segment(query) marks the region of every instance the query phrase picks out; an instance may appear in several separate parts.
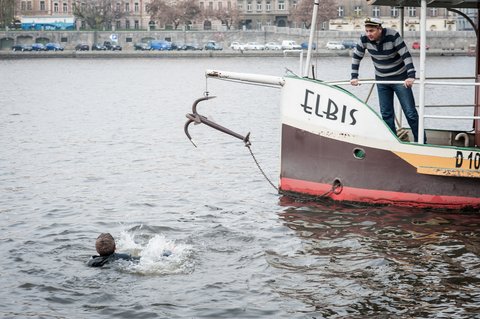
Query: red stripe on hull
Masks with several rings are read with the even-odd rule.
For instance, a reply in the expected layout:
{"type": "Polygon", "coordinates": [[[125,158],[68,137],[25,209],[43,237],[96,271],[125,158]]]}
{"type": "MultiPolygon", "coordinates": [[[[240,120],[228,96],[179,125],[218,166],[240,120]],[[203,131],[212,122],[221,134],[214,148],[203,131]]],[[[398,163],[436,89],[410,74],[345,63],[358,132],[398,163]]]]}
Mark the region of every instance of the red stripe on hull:
{"type": "Polygon", "coordinates": [[[371,204],[377,204],[414,207],[427,208],[444,208],[451,209],[474,208],[480,208],[480,198],[463,197],[459,196],[454,196],[407,193],[400,192],[366,189],[347,187],[342,187],[341,191],[337,194],[330,192],[332,189],[332,184],[325,184],[287,178],[281,178],[280,183],[280,187],[282,191],[292,192],[306,194],[314,196],[320,196],[325,195],[334,200],[341,201],[359,202],[371,204]]]}

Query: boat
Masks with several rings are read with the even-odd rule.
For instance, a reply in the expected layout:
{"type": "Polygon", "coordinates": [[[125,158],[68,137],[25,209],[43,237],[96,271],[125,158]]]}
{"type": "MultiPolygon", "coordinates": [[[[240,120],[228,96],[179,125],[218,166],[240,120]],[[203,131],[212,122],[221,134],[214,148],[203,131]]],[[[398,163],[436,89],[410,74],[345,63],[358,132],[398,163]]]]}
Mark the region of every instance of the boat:
{"type": "MultiPolygon", "coordinates": [[[[420,48],[420,75],[414,85],[419,86],[419,94],[416,98],[419,110],[419,143],[413,142],[411,131],[404,127],[393,133],[373,108],[349,91],[349,81],[326,82],[315,78],[310,67],[311,50],[307,51],[305,66],[301,75],[290,73],[280,77],[267,75],[239,73],[219,70],[206,70],[207,78],[278,87],[281,92],[281,144],[279,193],[288,196],[300,196],[312,199],[330,199],[336,202],[351,202],[372,205],[390,205],[423,208],[456,209],[480,209],[480,68],[478,27],[480,20],[477,12],[477,25],[467,17],[477,32],[476,68],[473,82],[458,82],[453,79],[435,80],[427,79],[425,75],[426,55],[425,45],[420,48]],[[436,85],[453,86],[470,86],[475,95],[472,115],[464,116],[431,115],[426,113],[425,95],[431,87],[436,85]],[[457,119],[469,119],[474,123],[473,130],[465,131],[452,129],[426,130],[428,141],[424,144],[424,123],[426,118],[437,118],[449,123],[457,119]]],[[[480,0],[367,0],[370,4],[397,7],[420,7],[420,43],[426,43],[426,11],[428,7],[442,7],[463,15],[459,8],[480,8],[480,0]]],[[[188,123],[207,121],[207,125],[221,130],[244,141],[248,145],[248,138],[214,125],[195,112],[187,115],[188,119],[184,129],[188,136],[188,123]]],[[[315,0],[309,43],[313,42],[318,5],[319,0],[315,0]]],[[[374,80],[360,80],[364,84],[376,84],[374,80]]]]}

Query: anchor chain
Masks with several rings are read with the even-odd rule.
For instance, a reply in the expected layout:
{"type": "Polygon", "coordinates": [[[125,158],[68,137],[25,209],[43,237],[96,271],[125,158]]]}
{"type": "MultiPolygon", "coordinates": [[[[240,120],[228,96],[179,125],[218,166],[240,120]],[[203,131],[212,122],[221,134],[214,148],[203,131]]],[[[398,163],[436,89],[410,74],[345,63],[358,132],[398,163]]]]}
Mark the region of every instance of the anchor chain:
{"type": "Polygon", "coordinates": [[[332,184],[331,188],[323,194],[314,196],[315,195],[307,196],[303,195],[303,196],[297,193],[289,192],[288,191],[284,192],[280,191],[282,194],[293,198],[298,201],[305,202],[311,201],[315,202],[319,202],[319,201],[328,199],[329,200],[334,200],[329,196],[332,194],[340,194],[343,189],[343,186],[340,181],[336,180],[332,183],[332,184]]]}
{"type": "MultiPolygon", "coordinates": [[[[330,198],[331,193],[332,194],[337,194],[337,195],[341,193],[343,189],[343,186],[340,180],[336,179],[332,184],[331,188],[327,191],[321,195],[316,197],[321,199],[328,198],[330,198]]],[[[281,193],[280,189],[276,186],[274,184],[266,174],[260,165],[250,146],[251,146],[251,144],[249,145],[245,145],[248,149],[255,163],[262,174],[267,181],[277,192],[281,193]]],[[[294,197],[299,200],[312,200],[309,197],[291,193],[287,196],[294,197]]]]}
{"type": "Polygon", "coordinates": [[[264,177],[273,188],[278,192],[279,192],[279,188],[276,186],[274,184],[268,177],[264,171],[261,167],[255,156],[252,151],[250,145],[246,145],[252,157],[258,168],[264,177]]]}

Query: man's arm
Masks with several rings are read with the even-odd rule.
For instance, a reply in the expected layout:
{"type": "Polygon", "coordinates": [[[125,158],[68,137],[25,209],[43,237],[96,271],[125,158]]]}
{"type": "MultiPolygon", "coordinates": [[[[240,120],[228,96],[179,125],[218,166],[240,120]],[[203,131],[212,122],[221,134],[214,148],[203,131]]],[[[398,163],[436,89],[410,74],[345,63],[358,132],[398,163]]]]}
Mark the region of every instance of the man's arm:
{"type": "Polygon", "coordinates": [[[408,77],[404,82],[404,86],[407,87],[412,87],[415,80],[416,70],[415,70],[412,57],[403,39],[398,32],[395,35],[395,48],[402,59],[407,69],[407,77],[408,77]]]}
{"type": "Polygon", "coordinates": [[[353,51],[352,57],[351,72],[351,79],[350,83],[355,86],[358,85],[359,68],[361,60],[362,60],[365,54],[365,48],[363,44],[362,39],[360,39],[360,40],[355,47],[353,51]]]}

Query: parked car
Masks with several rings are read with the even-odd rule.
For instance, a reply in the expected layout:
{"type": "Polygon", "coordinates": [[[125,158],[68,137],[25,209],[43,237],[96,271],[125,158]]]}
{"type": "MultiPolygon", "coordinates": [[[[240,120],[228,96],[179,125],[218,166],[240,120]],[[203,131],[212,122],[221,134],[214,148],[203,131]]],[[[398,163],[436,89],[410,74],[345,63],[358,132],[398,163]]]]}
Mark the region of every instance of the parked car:
{"type": "Polygon", "coordinates": [[[56,43],[47,43],[45,46],[48,52],[49,51],[63,51],[64,49],[60,44],[56,43]]]}
{"type": "MultiPolygon", "coordinates": [[[[26,49],[26,45],[22,44],[16,44],[11,47],[12,51],[19,51],[24,52],[22,51],[27,51],[26,49]]],[[[30,46],[30,50],[31,52],[31,48],[30,46]]]]}
{"type": "Polygon", "coordinates": [[[183,44],[178,46],[177,50],[184,50],[182,51],[191,50],[193,51],[198,50],[204,50],[202,49],[204,48],[197,44],[183,44]]]}
{"type": "Polygon", "coordinates": [[[209,41],[204,45],[205,50],[223,50],[223,47],[216,42],[214,41],[209,41]]]}
{"type": "Polygon", "coordinates": [[[230,48],[234,50],[244,50],[244,44],[242,44],[239,42],[234,41],[234,42],[231,43],[230,48]]]}
{"type": "Polygon", "coordinates": [[[283,50],[290,49],[301,49],[301,46],[294,41],[290,40],[283,40],[281,46],[283,50]]]}
{"type": "Polygon", "coordinates": [[[357,41],[351,40],[342,40],[342,42],[341,42],[345,49],[351,49],[355,48],[357,43],[355,42],[357,41]]]}
{"type": "MultiPolygon", "coordinates": [[[[308,42],[305,42],[301,43],[301,48],[304,49],[308,49],[308,42]]],[[[317,45],[316,43],[312,43],[312,49],[315,50],[317,49],[317,45]]]]}
{"type": "Polygon", "coordinates": [[[330,50],[344,50],[345,48],[343,44],[339,41],[328,41],[326,45],[326,48],[330,50]]]}
{"type": "MultiPolygon", "coordinates": [[[[418,41],[414,41],[412,44],[412,49],[420,49],[420,42],[418,41]]],[[[430,47],[428,44],[425,47],[427,51],[430,47]]]]}
{"type": "Polygon", "coordinates": [[[77,44],[75,47],[75,51],[89,51],[90,49],[89,45],[85,44],[77,44]]]}
{"type": "Polygon", "coordinates": [[[115,43],[111,43],[110,41],[104,41],[103,45],[107,50],[116,51],[122,51],[122,47],[119,45],[115,43]]]}
{"type": "Polygon", "coordinates": [[[275,42],[269,42],[265,44],[265,49],[268,50],[280,50],[282,49],[281,45],[275,42]]]}
{"type": "Polygon", "coordinates": [[[91,48],[92,51],[96,50],[97,51],[106,51],[107,49],[104,45],[97,43],[96,43],[92,45],[91,48]]]}
{"type": "Polygon", "coordinates": [[[244,47],[245,50],[264,50],[265,48],[265,46],[256,42],[248,42],[244,47]]]}
{"type": "Polygon", "coordinates": [[[47,50],[44,44],[40,43],[35,43],[33,44],[32,45],[32,51],[45,51],[47,50]]]}
{"type": "Polygon", "coordinates": [[[154,41],[150,41],[149,46],[150,44],[150,50],[164,51],[171,50],[172,50],[172,43],[164,40],[152,40],[154,41]]]}
{"type": "Polygon", "coordinates": [[[150,47],[148,43],[135,43],[134,46],[134,50],[139,50],[143,51],[150,50],[150,47]]]}

